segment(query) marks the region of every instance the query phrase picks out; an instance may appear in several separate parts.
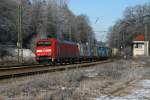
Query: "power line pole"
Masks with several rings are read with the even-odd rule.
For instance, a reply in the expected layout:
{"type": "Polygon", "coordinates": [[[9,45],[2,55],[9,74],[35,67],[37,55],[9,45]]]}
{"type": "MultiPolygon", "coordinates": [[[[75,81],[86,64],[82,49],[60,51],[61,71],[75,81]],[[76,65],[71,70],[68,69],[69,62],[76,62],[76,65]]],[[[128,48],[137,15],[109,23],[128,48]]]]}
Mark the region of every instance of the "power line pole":
{"type": "Polygon", "coordinates": [[[18,26],[17,24],[18,28],[18,38],[17,42],[18,54],[18,63],[20,63],[20,5],[18,5],[18,26]]]}
{"type": "Polygon", "coordinates": [[[150,40],[148,38],[148,26],[150,22],[150,15],[146,15],[145,17],[144,15],[144,19],[145,29],[145,41],[146,41],[150,40]]]}
{"type": "Polygon", "coordinates": [[[72,35],[71,37],[72,33],[71,31],[72,31],[71,27],[72,28],[70,24],[69,26],[69,38],[70,42],[72,39],[72,35]]]}
{"type": "Polygon", "coordinates": [[[145,30],[145,41],[148,41],[147,34],[148,36],[148,23],[145,23],[145,28],[144,26],[145,30]]]}
{"type": "Polygon", "coordinates": [[[17,43],[18,53],[18,63],[23,63],[23,54],[22,41],[23,43],[22,38],[22,6],[20,3],[18,6],[18,39],[17,43]],[[21,50],[21,51],[20,52],[20,50],[21,50]]]}
{"type": "Polygon", "coordinates": [[[23,37],[22,32],[22,5],[20,5],[20,40],[21,46],[20,44],[21,50],[21,63],[23,63],[23,40],[21,39],[23,39],[22,35],[23,37]]]}
{"type": "MultiPolygon", "coordinates": [[[[144,15],[144,21],[143,21],[145,25],[144,27],[145,29],[145,41],[148,42],[148,50],[147,48],[148,52],[150,52],[150,46],[149,41],[150,43],[150,38],[148,38],[149,36],[148,32],[148,28],[150,21],[150,15],[146,15],[145,17],[144,15]]],[[[149,53],[147,54],[149,55],[149,53]]]]}

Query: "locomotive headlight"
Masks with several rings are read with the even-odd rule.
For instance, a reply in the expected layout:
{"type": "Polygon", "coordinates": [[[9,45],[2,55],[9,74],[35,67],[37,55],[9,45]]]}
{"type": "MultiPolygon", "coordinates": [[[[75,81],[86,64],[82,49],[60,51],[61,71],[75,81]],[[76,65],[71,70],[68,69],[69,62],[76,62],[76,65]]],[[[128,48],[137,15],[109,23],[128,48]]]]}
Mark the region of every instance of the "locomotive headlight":
{"type": "Polygon", "coordinates": [[[38,53],[42,52],[42,50],[36,50],[37,54],[38,53]]]}
{"type": "Polygon", "coordinates": [[[48,52],[51,52],[51,49],[47,49],[44,51],[48,52]]]}

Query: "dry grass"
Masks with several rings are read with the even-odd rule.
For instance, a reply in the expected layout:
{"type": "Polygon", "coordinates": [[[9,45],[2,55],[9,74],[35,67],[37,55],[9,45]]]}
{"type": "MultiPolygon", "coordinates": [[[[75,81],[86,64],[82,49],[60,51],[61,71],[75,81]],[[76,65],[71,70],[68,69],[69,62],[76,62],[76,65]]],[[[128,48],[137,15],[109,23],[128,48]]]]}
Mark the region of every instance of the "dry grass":
{"type": "Polygon", "coordinates": [[[115,62],[107,64],[99,65],[96,66],[92,68],[88,68],[72,70],[69,71],[67,70],[63,72],[59,73],[57,73],[59,72],[40,75],[32,76],[27,77],[18,79],[13,79],[6,82],[1,82],[0,89],[1,98],[0,99],[6,98],[6,99],[10,98],[14,98],[16,100],[89,100],[89,98],[93,98],[102,95],[110,95],[109,93],[114,90],[118,87],[122,85],[126,82],[133,79],[138,79],[142,77],[146,74],[150,73],[150,69],[148,67],[145,71],[145,68],[141,67],[135,67],[130,60],[120,60],[115,62]]]}
{"type": "MultiPolygon", "coordinates": [[[[12,82],[11,84],[7,83],[7,85],[4,85],[0,87],[0,94],[1,94],[9,98],[20,98],[24,97],[31,98],[31,99],[32,100],[32,98],[38,98],[35,100],[42,98],[65,98],[69,97],[71,92],[72,92],[75,87],[79,86],[79,84],[83,77],[82,74],[82,72],[78,71],[80,72],[74,71],[70,71],[72,72],[65,72],[61,74],[62,73],[57,74],[57,76],[55,75],[51,76],[51,74],[38,75],[37,77],[26,78],[25,80],[21,79],[21,81],[14,81],[12,80],[8,82],[12,82]]],[[[45,99],[48,100],[50,99],[45,99]]],[[[57,99],[60,100],[62,99],[57,99]]]]}

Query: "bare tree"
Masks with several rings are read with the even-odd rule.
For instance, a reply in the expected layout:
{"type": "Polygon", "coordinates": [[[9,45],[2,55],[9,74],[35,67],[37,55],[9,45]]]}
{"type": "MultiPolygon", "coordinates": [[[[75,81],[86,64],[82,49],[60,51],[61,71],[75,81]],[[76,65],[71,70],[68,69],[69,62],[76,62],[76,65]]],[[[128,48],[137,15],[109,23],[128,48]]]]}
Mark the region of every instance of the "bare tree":
{"type": "Polygon", "coordinates": [[[145,30],[144,29],[144,25],[143,20],[144,22],[144,16],[148,14],[150,14],[150,3],[146,3],[148,4],[141,5],[137,5],[133,7],[128,7],[124,12],[124,18],[120,20],[119,19],[117,23],[116,21],[116,23],[111,29],[109,33],[110,37],[109,35],[109,42],[111,46],[115,47],[120,48],[120,45],[121,47],[123,43],[125,46],[126,47],[132,45],[130,44],[132,41],[134,36],[135,38],[135,35],[140,34],[144,34],[145,30]],[[117,42],[118,41],[120,42],[117,42]]]}
{"type": "Polygon", "coordinates": [[[32,0],[32,2],[29,0],[1,0],[0,5],[0,14],[1,12],[0,19],[0,42],[6,43],[10,42],[16,44],[17,38],[17,25],[18,5],[22,5],[22,21],[23,47],[30,48],[34,48],[35,43],[37,39],[44,38],[46,38],[47,34],[45,33],[50,32],[48,33],[54,32],[57,34],[59,39],[62,39],[75,41],[85,43],[89,42],[91,45],[95,39],[95,36],[91,26],[90,27],[90,22],[87,16],[83,15],[79,15],[79,16],[74,15],[65,2],[65,0],[32,0]],[[37,36],[35,37],[34,35],[36,32],[37,36]]]}
{"type": "Polygon", "coordinates": [[[11,43],[11,41],[15,41],[16,37],[16,21],[17,23],[16,19],[17,15],[16,17],[17,14],[16,13],[17,9],[16,8],[17,6],[15,1],[1,0],[0,5],[0,14],[1,12],[0,17],[0,43],[6,43],[4,44],[9,43],[11,43]]]}

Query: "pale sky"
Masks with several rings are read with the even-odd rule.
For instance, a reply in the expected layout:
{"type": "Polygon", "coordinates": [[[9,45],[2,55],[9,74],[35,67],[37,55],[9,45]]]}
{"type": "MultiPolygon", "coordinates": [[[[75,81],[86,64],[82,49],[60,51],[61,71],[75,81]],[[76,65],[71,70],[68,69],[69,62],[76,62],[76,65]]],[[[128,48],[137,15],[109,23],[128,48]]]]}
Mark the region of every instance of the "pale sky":
{"type": "MultiPolygon", "coordinates": [[[[111,27],[118,19],[122,18],[123,14],[123,10],[124,11],[126,7],[133,6],[140,4],[144,4],[145,3],[150,2],[150,0],[69,0],[69,6],[72,11],[76,15],[84,14],[88,16],[91,22],[92,26],[95,32],[96,31],[108,31],[109,27],[111,27]],[[97,23],[95,25],[95,22],[98,17],[99,17],[99,19],[97,23]]],[[[106,36],[106,32],[100,32],[102,33],[97,32],[96,35],[97,40],[102,41],[104,41],[106,36]]]]}

